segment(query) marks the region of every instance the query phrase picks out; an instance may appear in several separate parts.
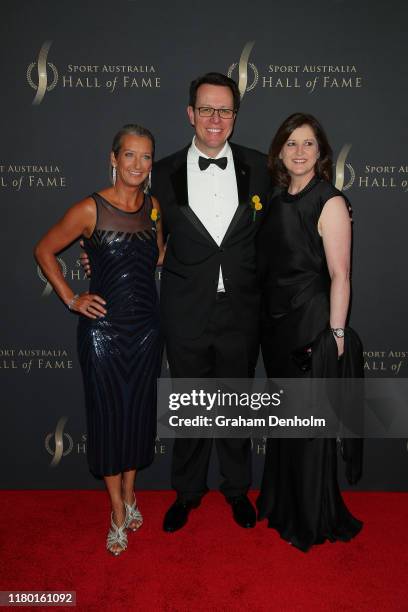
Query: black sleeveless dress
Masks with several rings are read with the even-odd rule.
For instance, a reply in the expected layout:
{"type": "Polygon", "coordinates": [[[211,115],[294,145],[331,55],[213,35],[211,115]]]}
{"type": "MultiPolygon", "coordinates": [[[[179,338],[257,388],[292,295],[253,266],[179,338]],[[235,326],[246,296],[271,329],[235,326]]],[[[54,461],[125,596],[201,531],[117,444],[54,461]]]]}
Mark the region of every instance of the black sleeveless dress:
{"type": "MultiPolygon", "coordinates": [[[[257,260],[263,298],[261,346],[267,377],[297,377],[311,375],[302,371],[297,357],[299,350],[312,344],[315,338],[329,325],[330,307],[330,280],[322,240],[317,229],[318,221],[324,205],[331,198],[343,194],[326,181],[315,176],[302,191],[294,195],[284,192],[272,198],[266,218],[257,238],[257,260]]],[[[268,439],[262,484],[257,503],[259,520],[268,518],[268,526],[277,529],[281,536],[303,551],[307,551],[313,544],[338,540],[348,541],[360,531],[362,523],[351,515],[343,501],[337,481],[337,449],[335,439],[268,439]]]]}
{"type": "Polygon", "coordinates": [[[89,256],[92,272],[89,292],[99,294],[106,302],[107,315],[94,321],[81,315],[78,327],[78,350],[84,384],[87,421],[87,454],[90,471],[97,476],[107,476],[148,465],[153,461],[156,426],[156,384],[161,362],[162,343],[159,324],[159,304],[155,281],[155,272],[158,256],[155,225],[150,218],[152,206],[150,197],[146,196],[140,209],[135,212],[125,212],[112,205],[96,192],[92,196],[96,204],[97,220],[93,235],[85,241],[85,249],[89,256]]]}

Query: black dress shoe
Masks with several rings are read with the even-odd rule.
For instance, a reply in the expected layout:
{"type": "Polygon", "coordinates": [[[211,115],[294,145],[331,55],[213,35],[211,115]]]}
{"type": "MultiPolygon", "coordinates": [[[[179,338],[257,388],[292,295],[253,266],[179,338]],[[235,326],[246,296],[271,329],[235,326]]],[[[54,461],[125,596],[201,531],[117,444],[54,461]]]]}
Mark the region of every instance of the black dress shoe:
{"type": "Polygon", "coordinates": [[[243,495],[235,497],[226,499],[231,506],[234,520],[240,526],[244,528],[253,528],[256,523],[256,515],[255,510],[249,500],[247,496],[243,495]]]}
{"type": "Polygon", "coordinates": [[[190,511],[200,505],[201,499],[186,501],[176,500],[172,506],[168,510],[164,518],[163,527],[164,531],[169,532],[174,532],[184,527],[187,522],[190,511]]]}

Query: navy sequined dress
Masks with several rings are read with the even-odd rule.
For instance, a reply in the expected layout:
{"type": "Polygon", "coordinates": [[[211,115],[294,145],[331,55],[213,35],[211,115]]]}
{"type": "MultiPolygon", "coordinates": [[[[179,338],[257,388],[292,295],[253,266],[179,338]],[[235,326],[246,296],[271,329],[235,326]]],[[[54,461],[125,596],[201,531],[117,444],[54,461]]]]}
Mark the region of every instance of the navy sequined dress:
{"type": "Polygon", "coordinates": [[[92,196],[96,204],[97,220],[93,235],[85,241],[85,249],[90,259],[92,274],[89,291],[100,295],[106,302],[107,316],[95,320],[80,316],[78,328],[78,349],[84,384],[87,421],[87,454],[90,471],[97,476],[109,476],[148,465],[153,460],[156,425],[156,384],[161,362],[162,343],[159,322],[159,306],[155,280],[155,272],[158,256],[155,226],[150,217],[152,206],[150,197],[146,196],[140,209],[135,212],[125,212],[114,206],[95,192],[92,196]]]}

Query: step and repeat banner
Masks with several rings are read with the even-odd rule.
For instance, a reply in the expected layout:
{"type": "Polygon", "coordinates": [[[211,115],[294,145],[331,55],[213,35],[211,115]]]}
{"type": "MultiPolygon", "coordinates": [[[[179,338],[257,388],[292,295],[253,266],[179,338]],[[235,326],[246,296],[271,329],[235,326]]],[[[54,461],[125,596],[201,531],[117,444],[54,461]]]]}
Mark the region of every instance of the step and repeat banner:
{"type": "MultiPolygon", "coordinates": [[[[406,26],[408,11],[405,1],[352,3],[344,0],[313,0],[288,4],[262,1],[191,2],[67,1],[2,2],[2,94],[0,168],[2,270],[0,360],[2,421],[0,459],[2,488],[94,488],[102,485],[88,473],[83,391],[75,341],[77,318],[62,305],[31,256],[35,242],[72,204],[109,184],[109,147],[116,132],[125,123],[138,123],[149,128],[157,138],[156,159],[186,146],[193,134],[186,115],[189,82],[207,71],[225,72],[240,82],[243,97],[233,141],[266,152],[277,128],[289,114],[299,110],[316,115],[326,128],[334,153],[336,184],[350,198],[354,211],[352,324],[364,341],[366,377],[408,377],[407,283],[408,167],[406,112],[408,98],[406,26]]],[[[407,439],[366,440],[364,473],[359,489],[407,490],[407,439]]],[[[139,474],[139,488],[170,488],[171,440],[157,438],[155,463],[139,474]]],[[[62,271],[76,293],[86,290],[88,282],[79,263],[80,248],[76,243],[58,257],[62,271]]],[[[259,485],[265,449],[265,439],[253,439],[254,487],[259,485]]],[[[218,468],[214,457],[209,476],[209,486],[218,486],[218,468]]],[[[257,375],[263,376],[262,362],[257,375]]]]}

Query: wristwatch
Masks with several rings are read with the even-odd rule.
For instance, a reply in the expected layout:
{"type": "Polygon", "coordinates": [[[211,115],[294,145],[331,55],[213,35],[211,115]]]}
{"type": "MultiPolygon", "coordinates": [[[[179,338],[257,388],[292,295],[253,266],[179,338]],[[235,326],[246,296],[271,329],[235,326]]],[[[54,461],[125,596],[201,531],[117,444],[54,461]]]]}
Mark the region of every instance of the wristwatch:
{"type": "Polygon", "coordinates": [[[345,334],[345,332],[344,328],[331,328],[331,330],[335,337],[339,338],[343,338],[345,334]]]}

